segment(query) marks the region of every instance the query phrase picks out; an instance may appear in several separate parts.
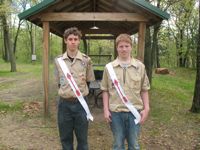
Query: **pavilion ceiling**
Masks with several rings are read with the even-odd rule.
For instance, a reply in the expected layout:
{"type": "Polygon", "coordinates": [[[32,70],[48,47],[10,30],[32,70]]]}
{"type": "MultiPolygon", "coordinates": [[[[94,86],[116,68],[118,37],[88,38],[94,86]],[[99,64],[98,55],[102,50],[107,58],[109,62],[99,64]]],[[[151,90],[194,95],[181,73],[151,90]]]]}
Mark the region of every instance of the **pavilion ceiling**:
{"type": "Polygon", "coordinates": [[[152,25],[163,20],[162,18],[148,11],[148,10],[133,3],[134,0],[56,0],[54,4],[45,8],[38,12],[26,18],[26,19],[35,24],[42,27],[42,21],[49,21],[44,19],[48,18],[48,17],[53,19],[52,14],[56,14],[55,19],[50,21],[50,31],[55,34],[62,36],[65,29],[74,26],[78,27],[84,34],[92,34],[90,33],[99,34],[110,34],[117,35],[120,33],[126,33],[133,34],[137,32],[139,27],[140,20],[145,20],[148,26],[152,25]],[[132,14],[136,15],[136,21],[132,16],[132,18],[120,16],[121,13],[125,15],[128,14],[132,14]],[[63,17],[64,21],[57,13],[62,13],[69,18],[63,17]],[[93,30],[91,29],[95,25],[100,29],[93,30]],[[90,15],[87,13],[93,13],[93,17],[90,15]],[[103,16],[106,19],[102,19],[103,16]],[[83,18],[83,20],[80,19],[83,18]]]}

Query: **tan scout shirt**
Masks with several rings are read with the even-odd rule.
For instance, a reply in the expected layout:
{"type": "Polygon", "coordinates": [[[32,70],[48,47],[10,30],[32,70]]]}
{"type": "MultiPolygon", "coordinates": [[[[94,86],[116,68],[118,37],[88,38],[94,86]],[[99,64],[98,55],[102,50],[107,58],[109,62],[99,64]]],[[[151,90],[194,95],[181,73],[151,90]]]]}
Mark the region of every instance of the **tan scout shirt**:
{"type": "MultiPolygon", "coordinates": [[[[148,78],[146,74],[145,67],[140,61],[133,58],[131,61],[131,63],[127,65],[127,68],[123,68],[120,64],[118,59],[117,59],[112,62],[113,68],[120,83],[120,84],[129,100],[136,108],[137,109],[143,109],[143,104],[142,99],[140,93],[143,90],[149,90],[150,88],[149,82],[148,78]]],[[[110,76],[106,67],[105,67],[103,75],[103,78],[101,82],[101,90],[106,91],[108,91],[109,95],[109,107],[111,111],[118,112],[124,111],[125,112],[129,112],[128,108],[124,105],[119,96],[110,78],[110,76]]]]}
{"type": "MultiPolygon", "coordinates": [[[[78,51],[77,55],[76,56],[73,61],[72,63],[70,59],[67,55],[67,52],[66,52],[61,56],[58,57],[63,57],[64,60],[67,65],[67,66],[79,88],[83,96],[84,96],[88,95],[89,91],[88,89],[87,82],[94,81],[95,79],[92,65],[91,60],[88,56],[78,51]]],[[[56,73],[57,71],[56,76],[58,84],[60,84],[60,86],[58,90],[58,95],[64,98],[74,98],[76,97],[74,93],[62,71],[59,64],[58,65],[57,59],[55,59],[56,73]]]]}

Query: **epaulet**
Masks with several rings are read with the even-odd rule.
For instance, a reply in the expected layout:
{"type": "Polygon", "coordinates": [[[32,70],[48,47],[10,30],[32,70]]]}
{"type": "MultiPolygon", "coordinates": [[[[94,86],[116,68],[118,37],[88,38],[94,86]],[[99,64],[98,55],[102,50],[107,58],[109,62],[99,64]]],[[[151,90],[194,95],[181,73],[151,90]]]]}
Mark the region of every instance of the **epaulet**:
{"type": "Polygon", "coordinates": [[[54,60],[57,61],[57,58],[63,57],[61,56],[63,55],[58,55],[57,57],[56,56],[54,60]]]}
{"type": "Polygon", "coordinates": [[[143,63],[140,59],[135,58],[136,62],[144,64],[143,63]]]}
{"type": "Polygon", "coordinates": [[[88,58],[88,56],[86,54],[82,53],[82,56],[88,58]]]}
{"type": "Polygon", "coordinates": [[[144,63],[139,59],[135,59],[138,65],[143,66],[145,67],[144,63]]]}
{"type": "Polygon", "coordinates": [[[137,58],[133,58],[138,62],[141,62],[141,60],[137,58]]]}
{"type": "Polygon", "coordinates": [[[55,58],[59,58],[63,56],[62,55],[59,55],[55,58]]]}

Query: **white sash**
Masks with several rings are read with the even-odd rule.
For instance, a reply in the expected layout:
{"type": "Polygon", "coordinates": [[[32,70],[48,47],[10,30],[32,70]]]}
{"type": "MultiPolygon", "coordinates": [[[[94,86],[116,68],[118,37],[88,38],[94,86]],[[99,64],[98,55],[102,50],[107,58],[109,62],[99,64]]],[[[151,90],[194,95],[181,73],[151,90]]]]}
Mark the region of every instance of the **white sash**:
{"type": "Polygon", "coordinates": [[[122,101],[125,105],[131,112],[135,117],[135,124],[138,124],[140,121],[141,117],[138,111],[137,110],[128,99],[123,90],[120,84],[114,71],[113,67],[111,63],[110,63],[106,65],[108,71],[111,79],[114,85],[116,90],[122,101]]]}
{"type": "Polygon", "coordinates": [[[57,58],[57,60],[67,80],[74,93],[78,99],[80,103],[84,109],[87,115],[87,119],[93,121],[93,117],[90,112],[89,108],[84,98],[77,85],[67,66],[62,57],[58,57],[60,58],[57,58]]]}

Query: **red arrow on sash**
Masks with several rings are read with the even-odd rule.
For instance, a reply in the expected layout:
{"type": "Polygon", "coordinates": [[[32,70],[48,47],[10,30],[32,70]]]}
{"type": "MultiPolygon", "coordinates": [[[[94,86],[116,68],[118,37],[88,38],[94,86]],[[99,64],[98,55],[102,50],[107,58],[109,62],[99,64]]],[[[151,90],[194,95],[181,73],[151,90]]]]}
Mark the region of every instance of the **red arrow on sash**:
{"type": "Polygon", "coordinates": [[[119,87],[118,82],[115,78],[114,80],[114,83],[117,87],[122,97],[124,102],[127,103],[128,101],[128,100],[122,93],[119,87]]]}
{"type": "Polygon", "coordinates": [[[79,97],[81,95],[79,90],[77,89],[76,88],[74,84],[71,79],[71,76],[68,72],[67,74],[67,78],[69,79],[76,91],[76,93],[79,97]]]}

